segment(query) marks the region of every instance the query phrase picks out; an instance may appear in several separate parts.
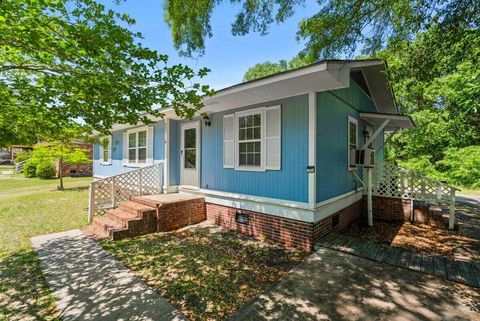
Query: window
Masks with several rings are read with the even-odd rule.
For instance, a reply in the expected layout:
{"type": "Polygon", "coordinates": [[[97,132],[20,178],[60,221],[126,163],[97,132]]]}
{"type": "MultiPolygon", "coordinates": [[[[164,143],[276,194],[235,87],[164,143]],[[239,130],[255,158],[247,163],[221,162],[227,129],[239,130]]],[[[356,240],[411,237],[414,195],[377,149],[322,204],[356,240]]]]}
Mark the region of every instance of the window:
{"type": "Polygon", "coordinates": [[[130,130],[124,133],[124,165],[136,165],[140,166],[148,164],[153,162],[153,156],[152,152],[153,146],[153,127],[142,127],[142,128],[130,130]]]}
{"type": "Polygon", "coordinates": [[[348,158],[348,166],[349,170],[354,170],[358,167],[352,163],[354,160],[354,150],[358,149],[358,122],[356,119],[349,116],[348,119],[348,148],[347,152],[348,158]]]}
{"type": "Polygon", "coordinates": [[[261,167],[261,147],[262,143],[261,126],[262,115],[259,113],[257,114],[242,116],[238,118],[238,123],[239,161],[239,166],[254,166],[261,167]]]}
{"type": "Polygon", "coordinates": [[[196,133],[197,129],[195,128],[184,129],[184,151],[185,155],[184,160],[184,168],[189,169],[195,169],[196,167],[196,133]]]}
{"type": "Polygon", "coordinates": [[[264,107],[238,112],[234,114],[225,115],[223,119],[223,132],[224,138],[223,150],[224,168],[233,168],[236,170],[259,171],[272,170],[281,170],[281,106],[272,106],[270,107],[264,107]]]}
{"type": "Polygon", "coordinates": [[[111,136],[105,136],[107,137],[102,137],[100,140],[100,163],[103,165],[111,165],[111,136]]]}

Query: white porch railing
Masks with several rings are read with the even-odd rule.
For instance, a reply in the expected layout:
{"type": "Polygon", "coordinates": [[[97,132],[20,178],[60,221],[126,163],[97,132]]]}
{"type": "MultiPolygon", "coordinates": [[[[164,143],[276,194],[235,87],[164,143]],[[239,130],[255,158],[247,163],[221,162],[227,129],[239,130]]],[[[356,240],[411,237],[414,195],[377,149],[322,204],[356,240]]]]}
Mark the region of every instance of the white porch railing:
{"type": "Polygon", "coordinates": [[[140,168],[131,171],[94,181],[90,184],[89,207],[88,218],[90,223],[93,219],[94,215],[99,214],[105,214],[108,209],[115,208],[118,202],[129,201],[133,196],[150,195],[163,193],[163,162],[140,168]]]}
{"type": "MultiPolygon", "coordinates": [[[[372,196],[378,196],[407,199],[433,202],[441,204],[448,204],[450,211],[449,224],[449,228],[453,228],[454,223],[455,195],[457,189],[445,183],[431,179],[414,172],[405,169],[391,163],[383,163],[376,166],[372,171],[372,196]]],[[[367,188],[363,192],[367,194],[367,188]]]]}
{"type": "Polygon", "coordinates": [[[29,159],[22,161],[15,164],[15,173],[18,174],[22,172],[23,170],[24,165],[28,160],[29,159]]]}

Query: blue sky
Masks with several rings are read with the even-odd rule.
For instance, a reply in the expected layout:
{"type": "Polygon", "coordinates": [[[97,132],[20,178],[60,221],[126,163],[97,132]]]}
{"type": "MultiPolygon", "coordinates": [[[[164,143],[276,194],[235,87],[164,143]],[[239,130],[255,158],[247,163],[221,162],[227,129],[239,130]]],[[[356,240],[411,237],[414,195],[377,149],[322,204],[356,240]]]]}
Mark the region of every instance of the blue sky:
{"type": "Polygon", "coordinates": [[[112,0],[101,1],[121,13],[127,13],[137,21],[132,30],[141,32],[144,36],[143,44],[148,47],[169,55],[171,63],[183,63],[195,68],[207,67],[212,70],[202,82],[218,89],[241,82],[245,71],[256,63],[269,60],[275,62],[281,59],[290,59],[303,49],[303,44],[298,42],[295,38],[298,27],[298,22],[303,18],[312,16],[319,9],[316,1],[306,0],[304,6],[298,6],[295,15],[282,24],[272,24],[268,35],[264,36],[253,33],[243,36],[234,37],[231,33],[231,24],[240,7],[231,5],[228,0],[214,10],[211,21],[213,37],[207,40],[205,55],[194,58],[188,58],[180,57],[174,48],[170,30],[163,18],[162,0],[127,0],[118,6],[112,6],[112,0]]]}

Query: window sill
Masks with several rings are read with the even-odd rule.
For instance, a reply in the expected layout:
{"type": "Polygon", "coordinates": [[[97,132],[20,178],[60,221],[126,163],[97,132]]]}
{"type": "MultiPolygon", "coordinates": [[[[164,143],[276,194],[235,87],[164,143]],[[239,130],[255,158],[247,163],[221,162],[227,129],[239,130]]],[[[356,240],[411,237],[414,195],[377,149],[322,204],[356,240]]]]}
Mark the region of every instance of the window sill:
{"type": "Polygon", "coordinates": [[[243,171],[260,172],[266,172],[265,168],[259,167],[235,167],[234,170],[239,171],[243,171]]]}
{"type": "Polygon", "coordinates": [[[111,163],[106,163],[100,162],[99,164],[102,166],[110,166],[113,164],[111,163]]]}
{"type": "Polygon", "coordinates": [[[139,168],[146,167],[152,165],[153,165],[153,163],[149,164],[151,163],[148,163],[144,164],[123,164],[124,167],[139,168]]]}

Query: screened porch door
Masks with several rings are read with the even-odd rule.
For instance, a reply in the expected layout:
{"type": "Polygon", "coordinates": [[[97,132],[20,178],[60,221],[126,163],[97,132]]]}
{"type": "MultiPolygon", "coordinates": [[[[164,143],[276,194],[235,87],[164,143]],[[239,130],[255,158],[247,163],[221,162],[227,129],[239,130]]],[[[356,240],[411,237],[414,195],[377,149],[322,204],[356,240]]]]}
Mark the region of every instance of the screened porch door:
{"type": "Polygon", "coordinates": [[[186,186],[199,187],[199,177],[200,171],[199,167],[200,149],[200,129],[199,122],[188,123],[182,124],[181,129],[181,185],[186,186]]]}

